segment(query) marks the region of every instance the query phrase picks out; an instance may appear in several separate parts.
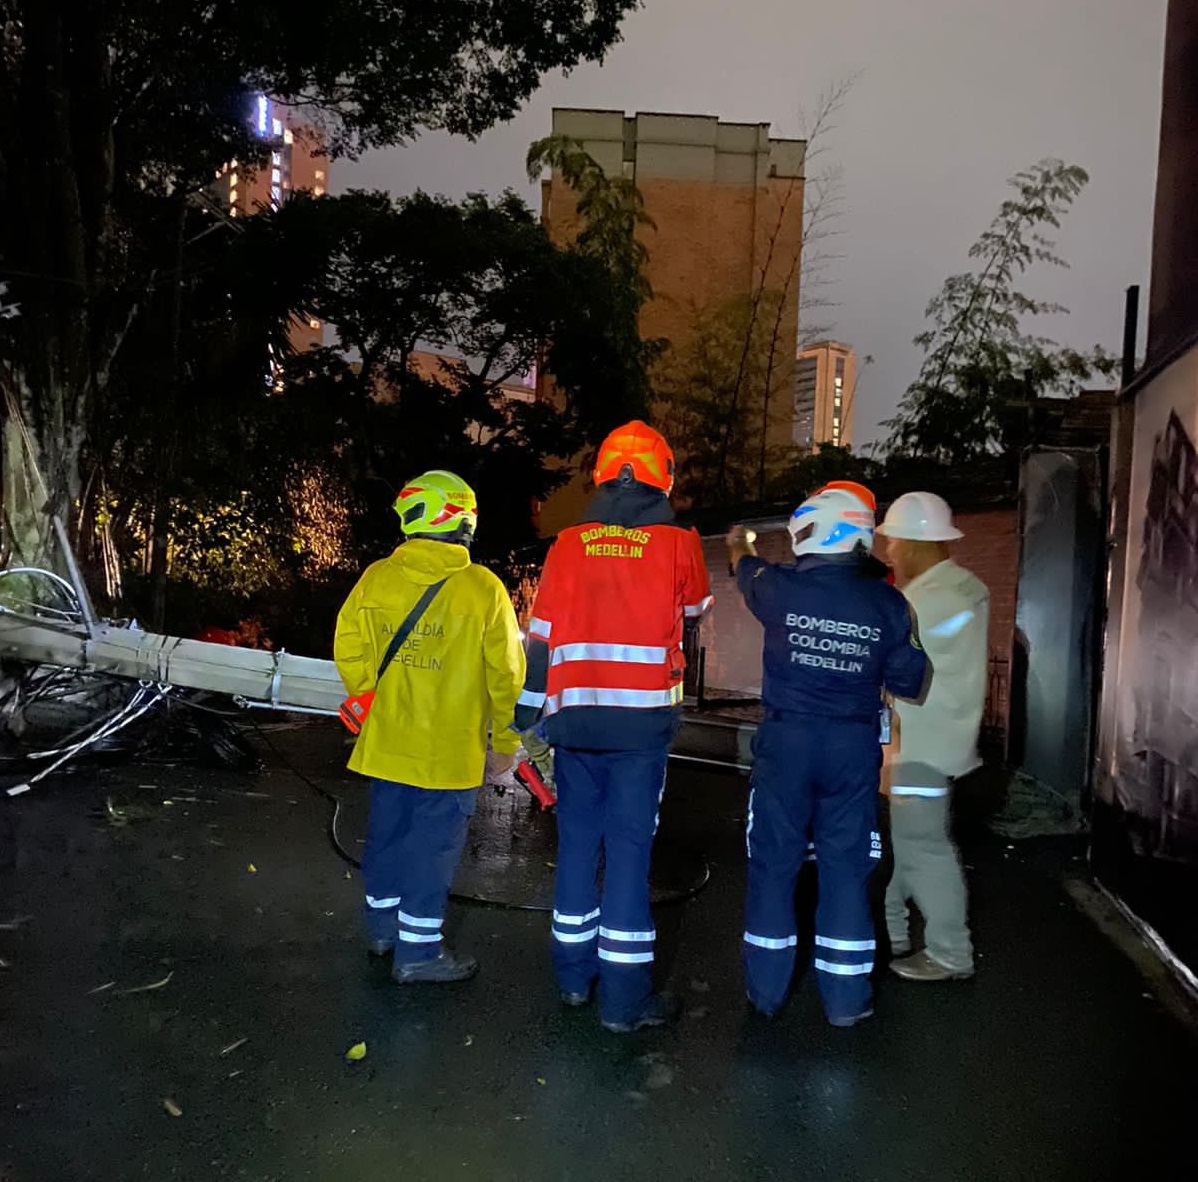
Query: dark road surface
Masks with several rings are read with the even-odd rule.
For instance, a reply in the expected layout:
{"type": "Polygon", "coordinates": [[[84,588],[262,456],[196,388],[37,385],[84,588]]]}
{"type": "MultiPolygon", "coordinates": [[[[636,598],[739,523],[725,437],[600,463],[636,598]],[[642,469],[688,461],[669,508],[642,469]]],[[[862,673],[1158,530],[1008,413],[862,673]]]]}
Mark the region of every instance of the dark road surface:
{"type": "MultiPolygon", "coordinates": [[[[746,781],[732,774],[672,770],[661,832],[709,858],[712,881],[694,900],[658,909],[659,967],[688,1007],[678,1028],[625,1038],[603,1034],[593,1011],[562,1011],[549,974],[545,914],[454,903],[449,937],[482,961],[480,977],[464,985],[400,989],[362,951],[357,924],[359,884],[328,846],[325,803],[278,765],[252,779],[224,771],[129,765],[81,772],[4,803],[0,892],[0,1178],[7,1182],[215,1180],[377,1182],[395,1180],[854,1179],[858,1180],[1198,1178],[1198,1057],[1194,1038],[1151,994],[1137,969],[1068,898],[1061,878],[1083,873],[1070,842],[1006,844],[982,837],[967,845],[980,971],[972,983],[919,987],[881,976],[876,1019],[846,1032],[825,1025],[809,979],[774,1024],[747,1015],[738,966],[746,781]],[[367,1043],[363,1061],[345,1062],[348,1047],[367,1043]],[[110,796],[122,825],[103,817],[110,796]]],[[[273,734],[305,771],[347,797],[346,845],[360,837],[362,790],[340,767],[345,751],[332,722],[273,734]]]]}

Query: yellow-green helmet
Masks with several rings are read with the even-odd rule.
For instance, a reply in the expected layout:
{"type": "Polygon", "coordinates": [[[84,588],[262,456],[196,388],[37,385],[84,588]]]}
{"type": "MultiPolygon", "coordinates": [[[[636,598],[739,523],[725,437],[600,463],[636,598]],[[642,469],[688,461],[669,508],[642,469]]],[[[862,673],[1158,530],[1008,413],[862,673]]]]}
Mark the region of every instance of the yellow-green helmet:
{"type": "Polygon", "coordinates": [[[406,536],[423,536],[467,543],[473,538],[477,522],[477,498],[470,486],[458,476],[448,471],[432,470],[408,482],[397,497],[393,508],[400,517],[402,530],[406,536]]]}

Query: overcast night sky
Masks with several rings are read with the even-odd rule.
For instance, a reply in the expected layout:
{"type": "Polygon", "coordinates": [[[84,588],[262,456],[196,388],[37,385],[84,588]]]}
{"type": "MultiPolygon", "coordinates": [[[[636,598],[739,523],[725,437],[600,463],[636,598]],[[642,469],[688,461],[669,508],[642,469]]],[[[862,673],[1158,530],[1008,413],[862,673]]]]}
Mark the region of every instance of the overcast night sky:
{"type": "Polygon", "coordinates": [[[1166,0],[740,0],[650,0],[623,25],[623,38],[602,66],[585,66],[568,77],[549,76],[518,117],[474,143],[441,135],[335,167],[334,188],[386,188],[400,195],[418,188],[451,195],[516,188],[535,205],[540,198],[523,174],[527,144],[548,133],[553,105],[715,114],[728,121],[771,122],[774,135],[799,135],[800,111],[836,80],[861,72],[819,164],[835,161],[844,168],[846,213],[838,224],[835,335],[876,360],[862,379],[857,401],[857,443],[868,442],[918,368],[918,354],[909,341],[921,328],[923,307],[947,274],[967,268],[966,250],[998,208],[1006,176],[1044,156],[1058,156],[1087,168],[1092,180],[1064,227],[1059,246],[1073,268],[1068,273],[1036,272],[1027,290],[1066,304],[1073,314],[1047,329],[1064,343],[1120,348],[1123,288],[1148,281],[1166,0]]]}

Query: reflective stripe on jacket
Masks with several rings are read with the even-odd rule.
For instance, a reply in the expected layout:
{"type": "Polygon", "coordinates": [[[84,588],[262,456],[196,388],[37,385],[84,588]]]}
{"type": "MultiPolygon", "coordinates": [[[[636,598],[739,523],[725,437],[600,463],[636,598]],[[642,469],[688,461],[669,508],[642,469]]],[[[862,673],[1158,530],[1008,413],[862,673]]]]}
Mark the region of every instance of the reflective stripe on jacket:
{"type": "Polygon", "coordinates": [[[520,706],[543,712],[551,742],[593,749],[633,749],[668,741],[682,697],[684,620],[701,618],[713,602],[698,533],[672,524],[625,525],[588,523],[562,531],[546,559],[529,627],[530,642],[546,646],[548,659],[532,660],[520,706]],[[666,712],[666,722],[654,726],[648,712],[666,712]]]}

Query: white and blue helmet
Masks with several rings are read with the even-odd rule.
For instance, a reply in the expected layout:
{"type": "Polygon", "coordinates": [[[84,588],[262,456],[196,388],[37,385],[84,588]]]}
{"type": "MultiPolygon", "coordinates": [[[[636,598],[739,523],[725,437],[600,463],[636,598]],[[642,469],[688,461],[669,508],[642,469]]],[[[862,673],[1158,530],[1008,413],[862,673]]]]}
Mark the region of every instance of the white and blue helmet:
{"type": "Polygon", "coordinates": [[[844,488],[827,487],[816,492],[795,509],[788,524],[794,555],[831,555],[848,554],[860,548],[867,553],[872,550],[875,528],[874,510],[858,496],[844,488]]]}

